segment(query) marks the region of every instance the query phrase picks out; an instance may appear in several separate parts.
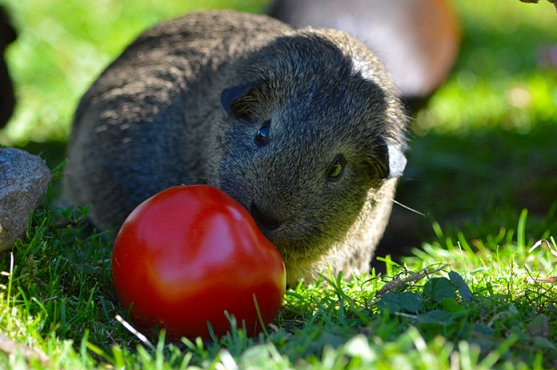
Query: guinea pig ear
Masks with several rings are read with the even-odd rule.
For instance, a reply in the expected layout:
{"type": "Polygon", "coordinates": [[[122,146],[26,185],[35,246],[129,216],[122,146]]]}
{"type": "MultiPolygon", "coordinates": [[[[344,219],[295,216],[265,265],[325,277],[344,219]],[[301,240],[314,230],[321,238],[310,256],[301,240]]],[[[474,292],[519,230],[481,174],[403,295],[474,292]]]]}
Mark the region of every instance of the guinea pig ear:
{"type": "Polygon", "coordinates": [[[389,174],[388,178],[398,177],[401,176],[406,166],[407,160],[403,152],[398,148],[391,144],[387,144],[388,152],[389,174]]]}
{"type": "Polygon", "coordinates": [[[378,147],[378,160],[376,159],[374,166],[375,171],[378,173],[381,179],[388,179],[401,176],[405,167],[407,162],[406,158],[401,150],[392,144],[383,142],[378,147]]]}
{"type": "Polygon", "coordinates": [[[225,111],[239,119],[246,119],[250,117],[253,112],[253,106],[256,100],[255,93],[257,86],[254,84],[247,84],[225,88],[221,94],[221,103],[225,111]]]}

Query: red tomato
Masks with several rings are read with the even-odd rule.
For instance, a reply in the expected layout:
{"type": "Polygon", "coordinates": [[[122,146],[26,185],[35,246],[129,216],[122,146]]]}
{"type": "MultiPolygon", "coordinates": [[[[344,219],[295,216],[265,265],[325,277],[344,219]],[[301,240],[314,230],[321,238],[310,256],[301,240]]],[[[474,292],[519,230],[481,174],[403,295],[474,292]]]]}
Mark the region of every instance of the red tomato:
{"type": "Polygon", "coordinates": [[[240,328],[244,324],[249,336],[262,330],[254,300],[256,300],[262,320],[266,325],[273,320],[280,308],[285,290],[285,269],[283,261],[277,250],[261,233],[248,212],[228,195],[213,187],[200,185],[196,186],[178,186],[167,189],[144,201],[129,215],[118,233],[113,250],[112,270],[115,289],[122,305],[127,309],[131,306],[130,314],[133,322],[141,329],[150,331],[156,327],[165,328],[170,338],[176,339],[182,336],[210,338],[207,322],[210,322],[216,336],[224,335],[230,328],[230,323],[224,312],[235,316],[240,328]]]}

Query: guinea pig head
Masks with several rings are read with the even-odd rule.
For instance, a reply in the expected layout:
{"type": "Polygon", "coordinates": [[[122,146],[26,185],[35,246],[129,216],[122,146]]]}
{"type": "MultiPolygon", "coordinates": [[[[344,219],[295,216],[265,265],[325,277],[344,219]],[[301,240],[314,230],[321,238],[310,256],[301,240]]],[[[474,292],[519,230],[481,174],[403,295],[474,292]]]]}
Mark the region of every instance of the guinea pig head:
{"type": "MultiPolygon", "coordinates": [[[[277,66],[269,65],[268,58],[258,70],[272,71],[264,74],[223,90],[221,100],[226,122],[220,145],[224,152],[218,165],[218,179],[216,185],[233,197],[249,211],[263,233],[280,251],[286,264],[312,261],[324,254],[336,243],[341,242],[358,217],[364,205],[387,179],[401,175],[405,165],[403,140],[399,139],[401,122],[396,122],[402,115],[392,115],[393,110],[398,112],[390,92],[375,81],[365,78],[345,55],[327,45],[328,53],[320,53],[322,60],[316,57],[312,65],[296,66],[297,60],[281,56],[283,65],[277,66]],[[283,71],[273,73],[273,68],[283,71]],[[290,69],[284,66],[293,63],[290,69]]],[[[256,60],[251,68],[258,68],[256,60]]]]}

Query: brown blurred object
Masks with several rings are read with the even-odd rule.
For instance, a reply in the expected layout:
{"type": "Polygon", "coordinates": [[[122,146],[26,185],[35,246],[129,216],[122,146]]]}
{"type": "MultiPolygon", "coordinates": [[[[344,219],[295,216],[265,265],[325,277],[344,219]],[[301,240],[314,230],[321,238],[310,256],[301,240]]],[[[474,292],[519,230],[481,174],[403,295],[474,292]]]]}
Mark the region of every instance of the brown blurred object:
{"type": "Polygon", "coordinates": [[[9,18],[4,8],[0,6],[0,128],[4,127],[10,118],[13,112],[16,103],[13,86],[4,57],[4,53],[7,46],[15,40],[17,36],[15,30],[10,23],[9,18]]]}
{"type": "Polygon", "coordinates": [[[454,64],[459,51],[460,37],[460,26],[453,10],[446,0],[274,0],[268,11],[269,15],[297,27],[308,26],[334,28],[340,29],[352,35],[374,50],[383,62],[394,81],[401,91],[401,97],[412,112],[422,106],[447,77],[454,64]]]}

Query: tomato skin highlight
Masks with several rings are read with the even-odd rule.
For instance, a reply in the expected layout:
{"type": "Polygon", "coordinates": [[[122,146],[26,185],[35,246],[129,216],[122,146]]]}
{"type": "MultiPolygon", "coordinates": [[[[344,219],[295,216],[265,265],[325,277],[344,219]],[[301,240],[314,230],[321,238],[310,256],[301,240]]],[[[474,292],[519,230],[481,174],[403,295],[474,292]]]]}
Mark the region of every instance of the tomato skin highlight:
{"type": "Polygon", "coordinates": [[[280,309],[286,286],[286,279],[284,263],[278,251],[261,233],[248,212],[228,195],[216,188],[204,185],[187,186],[183,185],[164,190],[139,205],[128,217],[120,229],[114,244],[112,270],[116,293],[125,309],[131,308],[130,315],[134,323],[141,329],[150,331],[157,326],[166,329],[169,337],[177,339],[182,337],[210,339],[207,323],[209,320],[217,338],[230,330],[230,322],[226,317],[224,311],[236,317],[239,326],[245,325],[248,335],[254,335],[262,329],[254,302],[255,297],[263,321],[266,325],[272,321],[280,309]]]}

